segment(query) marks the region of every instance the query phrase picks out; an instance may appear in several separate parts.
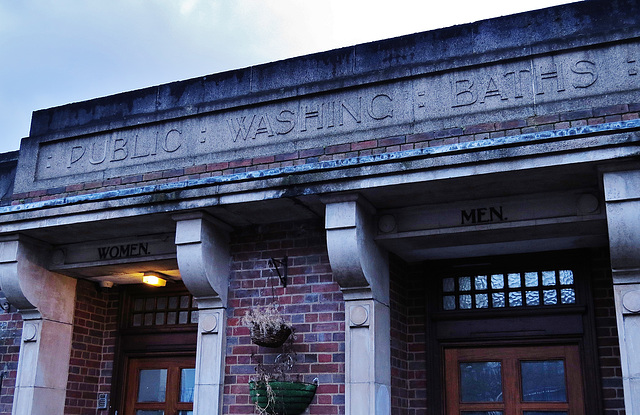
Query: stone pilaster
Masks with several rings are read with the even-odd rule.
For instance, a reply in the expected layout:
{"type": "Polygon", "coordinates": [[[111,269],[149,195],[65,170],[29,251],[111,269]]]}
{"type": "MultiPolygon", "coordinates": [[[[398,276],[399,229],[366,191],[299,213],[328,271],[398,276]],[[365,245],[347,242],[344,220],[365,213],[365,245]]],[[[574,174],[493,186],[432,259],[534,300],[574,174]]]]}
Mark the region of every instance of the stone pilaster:
{"type": "Polygon", "coordinates": [[[610,246],[610,251],[618,332],[622,367],[624,395],[626,414],[640,414],[640,360],[637,355],[640,350],[640,170],[628,171],[606,172],[603,175],[610,246]]]}
{"type": "Polygon", "coordinates": [[[18,308],[23,318],[23,327],[15,389],[12,415],[47,415],[64,413],[71,346],[72,338],[76,280],[49,271],[44,267],[49,250],[47,246],[21,236],[15,235],[4,237],[0,240],[0,284],[9,302],[18,308]]]}
{"type": "Polygon", "coordinates": [[[224,379],[224,369],[226,338],[226,314],[231,257],[229,248],[228,235],[230,228],[204,213],[176,215],[176,239],[178,264],[183,282],[197,301],[199,312],[194,400],[194,414],[221,414],[224,379]]]}
{"type": "Polygon", "coordinates": [[[390,415],[390,387],[391,381],[390,358],[389,266],[387,253],[380,249],[374,241],[373,208],[368,202],[356,195],[332,197],[325,199],[326,207],[326,228],[328,252],[333,274],[342,289],[345,301],[346,367],[345,391],[346,395],[346,413],[352,415],[390,415]]]}

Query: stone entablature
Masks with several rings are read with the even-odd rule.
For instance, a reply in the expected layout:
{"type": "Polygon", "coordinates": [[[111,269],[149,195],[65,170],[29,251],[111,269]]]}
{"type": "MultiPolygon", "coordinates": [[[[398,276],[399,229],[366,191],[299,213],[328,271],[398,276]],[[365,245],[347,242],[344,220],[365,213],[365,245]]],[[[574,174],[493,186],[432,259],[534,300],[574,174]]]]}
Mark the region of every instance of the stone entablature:
{"type": "Polygon", "coordinates": [[[210,184],[242,182],[248,180],[267,179],[283,175],[319,172],[362,164],[397,161],[418,156],[430,156],[471,149],[480,150],[506,144],[534,142],[604,132],[626,131],[637,127],[637,121],[640,117],[640,104],[626,104],[530,118],[525,120],[496,123],[486,123],[460,128],[406,136],[399,136],[266,157],[195,166],[183,169],[173,169],[95,182],[90,182],[14,195],[13,207],[0,209],[6,213],[134,196],[160,192],[173,191],[210,184]]]}
{"type": "MultiPolygon", "coordinates": [[[[551,9],[380,42],[275,63],[239,71],[205,77],[34,113],[31,136],[23,141],[15,188],[20,194],[107,181],[118,186],[118,177],[148,176],[160,171],[173,177],[181,172],[229,163],[244,167],[258,159],[268,163],[270,157],[293,161],[300,154],[380,139],[459,129],[486,123],[504,123],[579,109],[602,108],[636,101],[640,87],[640,43],[632,39],[640,34],[640,29],[630,24],[624,41],[605,24],[613,15],[597,15],[598,3],[579,11],[593,17],[587,24],[540,26],[547,19],[570,19],[579,8],[551,9]],[[526,50],[515,48],[520,36],[537,40],[526,50]],[[496,37],[496,29],[509,37],[496,37]]],[[[615,21],[617,28],[629,22],[615,21]]]]}

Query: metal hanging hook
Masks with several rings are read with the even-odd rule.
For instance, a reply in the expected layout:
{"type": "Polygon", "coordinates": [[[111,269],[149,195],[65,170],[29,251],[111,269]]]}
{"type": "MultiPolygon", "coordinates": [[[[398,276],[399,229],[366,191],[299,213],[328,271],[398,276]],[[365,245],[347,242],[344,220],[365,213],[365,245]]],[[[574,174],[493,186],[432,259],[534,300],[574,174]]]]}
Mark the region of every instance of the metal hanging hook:
{"type": "Polygon", "coordinates": [[[269,265],[274,268],[277,274],[280,281],[285,288],[287,287],[288,265],[288,257],[284,256],[281,261],[272,257],[269,261],[269,265]],[[280,265],[283,268],[281,273],[280,265]]]}

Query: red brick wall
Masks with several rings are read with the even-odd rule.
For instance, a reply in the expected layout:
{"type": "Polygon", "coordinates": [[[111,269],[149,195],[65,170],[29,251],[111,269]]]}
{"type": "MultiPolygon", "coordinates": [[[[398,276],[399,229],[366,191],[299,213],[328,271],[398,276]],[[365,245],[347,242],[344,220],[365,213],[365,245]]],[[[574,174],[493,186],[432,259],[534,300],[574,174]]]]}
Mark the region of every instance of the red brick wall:
{"type": "Polygon", "coordinates": [[[427,296],[424,276],[411,265],[405,263],[398,258],[392,256],[391,261],[390,283],[391,293],[391,325],[392,415],[412,415],[425,414],[428,408],[427,395],[428,380],[427,373],[426,333],[427,325],[426,307],[425,302],[427,296]]]}
{"type": "MultiPolygon", "coordinates": [[[[20,314],[12,307],[7,311],[0,310],[0,372],[4,372],[4,377],[2,381],[2,388],[0,391],[0,415],[9,415],[11,413],[18,362],[22,331],[22,319],[20,314]]],[[[0,290],[0,304],[4,304],[6,299],[0,290]]]]}
{"type": "Polygon", "coordinates": [[[101,181],[71,184],[67,186],[13,195],[13,204],[28,203],[117,189],[161,184],[238,173],[349,158],[376,155],[387,153],[475,141],[480,141],[486,139],[606,123],[636,119],[640,118],[640,103],[607,106],[609,107],[579,109],[567,112],[494,123],[490,122],[476,125],[462,126],[435,131],[427,131],[415,134],[385,137],[358,142],[297,151],[290,153],[202,165],[197,165],[123,177],[111,178],[101,181]]]}
{"type": "Polygon", "coordinates": [[[598,353],[599,357],[604,415],[625,415],[619,344],[616,321],[612,279],[608,257],[608,253],[602,252],[593,271],[592,287],[593,291],[598,353]]]}
{"type": "Polygon", "coordinates": [[[118,295],[116,291],[100,292],[96,284],[83,280],[78,280],[76,299],[72,345],[65,411],[66,415],[76,414],[87,415],[106,415],[107,410],[96,410],[98,393],[105,392],[110,392],[117,324],[118,295]]]}
{"type": "Polygon", "coordinates": [[[344,305],[341,291],[333,279],[328,260],[323,222],[319,220],[310,222],[300,222],[251,227],[233,233],[231,246],[233,265],[230,281],[227,338],[227,350],[224,393],[224,414],[254,414],[254,408],[249,399],[248,381],[254,372],[255,365],[251,360],[252,353],[266,362],[272,361],[281,350],[259,347],[251,343],[248,328],[240,324],[240,319],[250,307],[268,304],[272,301],[272,285],[286,319],[292,322],[296,332],[295,349],[298,356],[298,363],[292,373],[300,374],[303,381],[310,382],[316,377],[320,380],[317,393],[309,409],[311,414],[344,414],[344,376],[345,370],[344,305]],[[269,258],[281,259],[288,255],[289,265],[289,285],[284,289],[268,264],[269,258]]]}

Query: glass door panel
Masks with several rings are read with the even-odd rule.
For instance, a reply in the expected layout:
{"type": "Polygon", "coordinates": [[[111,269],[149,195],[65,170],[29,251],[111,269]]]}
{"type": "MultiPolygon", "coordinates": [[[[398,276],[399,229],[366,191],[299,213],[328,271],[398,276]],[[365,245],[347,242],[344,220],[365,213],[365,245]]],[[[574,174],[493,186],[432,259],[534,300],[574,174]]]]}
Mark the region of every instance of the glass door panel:
{"type": "Polygon", "coordinates": [[[144,358],[130,359],[127,371],[127,379],[124,408],[124,415],[193,415],[193,397],[195,382],[195,359],[191,357],[179,357],[175,358],[144,358]]]}
{"type": "Polygon", "coordinates": [[[502,389],[501,362],[466,362],[460,364],[460,392],[462,402],[502,402],[502,389]]]}
{"type": "Polygon", "coordinates": [[[167,369],[146,369],[140,370],[139,375],[138,402],[164,402],[166,395],[167,369]]]}
{"type": "Polygon", "coordinates": [[[584,415],[584,409],[579,351],[578,346],[545,346],[541,347],[480,348],[449,349],[445,350],[446,396],[447,415],[569,415],[584,415]]]}
{"type": "Polygon", "coordinates": [[[567,402],[566,387],[566,383],[563,360],[547,360],[543,361],[521,361],[522,398],[526,402],[567,402]]]}

